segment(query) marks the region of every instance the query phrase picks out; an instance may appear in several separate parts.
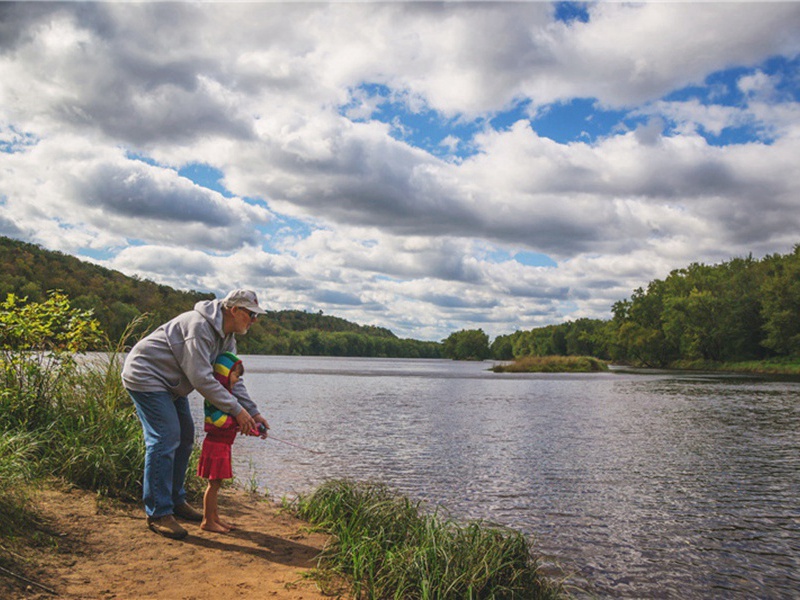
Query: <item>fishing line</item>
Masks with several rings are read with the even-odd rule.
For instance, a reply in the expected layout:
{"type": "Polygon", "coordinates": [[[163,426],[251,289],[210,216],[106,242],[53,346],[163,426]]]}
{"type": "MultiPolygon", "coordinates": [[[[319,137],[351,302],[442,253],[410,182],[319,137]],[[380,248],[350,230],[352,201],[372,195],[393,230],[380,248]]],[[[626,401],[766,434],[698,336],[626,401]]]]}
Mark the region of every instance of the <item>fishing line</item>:
{"type": "MultiPolygon", "coordinates": [[[[267,439],[269,439],[289,445],[303,450],[315,454],[324,454],[324,452],[308,448],[294,442],[275,437],[271,433],[267,433],[267,439]]],[[[262,423],[258,423],[258,429],[263,435],[267,430],[262,423]]]]}
{"type": "Polygon", "coordinates": [[[292,442],[275,437],[271,434],[267,434],[267,439],[270,439],[298,448],[314,454],[324,454],[324,452],[308,448],[292,442]]]}

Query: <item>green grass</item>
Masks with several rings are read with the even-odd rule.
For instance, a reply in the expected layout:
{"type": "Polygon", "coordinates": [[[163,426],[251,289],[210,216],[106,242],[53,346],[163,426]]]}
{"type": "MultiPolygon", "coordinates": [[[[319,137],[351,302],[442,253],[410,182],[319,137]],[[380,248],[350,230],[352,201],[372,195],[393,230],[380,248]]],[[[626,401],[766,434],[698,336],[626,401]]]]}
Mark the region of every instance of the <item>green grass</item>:
{"type": "Polygon", "coordinates": [[[0,419],[5,435],[29,434],[36,442],[31,458],[31,477],[55,476],[83,488],[95,490],[107,495],[127,499],[140,497],[140,482],[144,461],[144,447],[141,429],[134,408],[119,379],[119,361],[114,353],[86,366],[62,366],[50,374],[46,370],[35,373],[37,381],[51,376],[59,379],[44,386],[50,392],[46,395],[38,395],[35,402],[30,401],[33,390],[24,382],[16,387],[4,386],[0,395],[0,411],[5,417],[0,419]]]}
{"type": "MultiPolygon", "coordinates": [[[[26,529],[27,525],[32,518],[32,514],[27,508],[28,503],[27,484],[32,480],[35,467],[34,458],[38,450],[39,440],[35,434],[24,432],[10,432],[0,431],[0,512],[3,516],[0,520],[0,539],[10,540],[14,538],[26,529]]],[[[0,565],[3,557],[0,553],[0,565]]]]}
{"type": "Polygon", "coordinates": [[[528,356],[522,357],[507,365],[498,365],[492,368],[492,371],[500,373],[505,372],[526,372],[549,373],[563,372],[582,373],[608,371],[608,363],[594,357],[576,356],[528,356]]]}
{"type": "Polygon", "coordinates": [[[525,599],[550,599],[564,597],[561,588],[542,577],[528,541],[520,532],[480,522],[461,524],[436,514],[424,514],[419,503],[395,494],[382,484],[360,483],[336,479],[324,484],[309,496],[301,496],[296,502],[298,516],[315,524],[332,536],[333,541],[325,550],[320,560],[323,580],[345,580],[350,582],[352,596],[356,598],[408,600],[525,599]]]}

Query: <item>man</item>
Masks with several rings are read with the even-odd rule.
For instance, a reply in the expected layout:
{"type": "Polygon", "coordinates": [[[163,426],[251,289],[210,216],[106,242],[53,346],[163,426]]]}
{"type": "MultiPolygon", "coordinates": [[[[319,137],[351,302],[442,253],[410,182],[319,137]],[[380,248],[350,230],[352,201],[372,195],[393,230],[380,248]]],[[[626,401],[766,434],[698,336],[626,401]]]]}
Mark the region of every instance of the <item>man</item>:
{"type": "Polygon", "coordinates": [[[239,381],[229,392],[214,376],[212,365],[217,356],[224,352],[236,353],[235,334],[246,334],[257,315],[266,313],[258,304],[256,295],[252,290],[237,289],[230,292],[224,299],[198,302],[193,309],[176,317],[158,328],[136,344],[126,358],[122,373],[123,383],[133,401],[143,428],[146,448],[143,489],[143,495],[148,527],[156,533],[174,539],[182,539],[189,533],[176,521],[175,516],[192,521],[202,521],[202,514],[186,503],[184,481],[194,442],[194,428],[187,395],[195,389],[213,405],[235,418],[242,432],[251,432],[260,422],[268,429],[268,424],[249,395],[243,382],[239,381]]]}

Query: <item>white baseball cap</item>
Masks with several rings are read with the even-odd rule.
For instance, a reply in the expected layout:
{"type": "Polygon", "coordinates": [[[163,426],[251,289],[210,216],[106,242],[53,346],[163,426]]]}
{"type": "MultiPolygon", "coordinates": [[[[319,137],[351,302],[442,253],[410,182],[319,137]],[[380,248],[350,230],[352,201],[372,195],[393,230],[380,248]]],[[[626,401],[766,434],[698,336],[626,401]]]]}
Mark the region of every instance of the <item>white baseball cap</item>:
{"type": "Polygon", "coordinates": [[[254,291],[245,289],[236,289],[229,292],[222,301],[223,305],[227,308],[240,307],[247,309],[257,314],[266,314],[266,311],[258,305],[257,297],[254,291]]]}

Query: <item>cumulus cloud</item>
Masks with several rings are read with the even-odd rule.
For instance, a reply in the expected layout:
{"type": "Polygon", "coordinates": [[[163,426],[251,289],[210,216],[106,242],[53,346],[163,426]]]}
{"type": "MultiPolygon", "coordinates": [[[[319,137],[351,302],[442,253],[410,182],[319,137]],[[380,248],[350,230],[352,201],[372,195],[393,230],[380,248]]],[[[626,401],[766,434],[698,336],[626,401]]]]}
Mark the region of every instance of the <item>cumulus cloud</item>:
{"type": "Polygon", "coordinates": [[[182,289],[208,290],[222,296],[233,288],[246,286],[257,290],[263,299],[268,299],[271,285],[278,284],[281,280],[296,277],[297,273],[288,259],[270,254],[254,248],[242,248],[230,254],[209,254],[206,250],[149,244],[128,247],[120,251],[111,259],[102,262],[107,267],[134,274],[143,278],[166,283],[182,289]]]}
{"type": "MultiPolygon", "coordinates": [[[[5,156],[5,168],[0,177],[7,194],[5,210],[11,219],[36,219],[29,226],[32,231],[38,230],[44,221],[69,225],[67,236],[81,230],[93,229],[117,236],[121,244],[125,238],[157,243],[201,245],[211,250],[231,250],[258,242],[256,226],[270,221],[269,211],[236,198],[228,198],[179,176],[176,171],[127,158],[119,149],[99,147],[82,138],[63,136],[47,139],[25,150],[5,156]]],[[[44,227],[41,239],[47,240],[44,227]]],[[[81,246],[85,243],[76,239],[75,244],[81,246]]]]}
{"type": "Polygon", "coordinates": [[[554,85],[550,86],[550,78],[533,77],[523,85],[526,93],[542,102],[550,102],[565,97],[593,97],[608,105],[627,106],[657,99],[673,90],[692,84],[701,84],[708,74],[735,65],[754,66],[772,55],[785,54],[793,57],[800,49],[796,32],[800,26],[800,12],[794,3],[776,3],[767,9],[757,2],[696,3],[690,7],[683,3],[651,2],[639,4],[617,3],[596,3],[589,6],[590,21],[552,25],[551,34],[561,74],[553,77],[554,85]]]}

